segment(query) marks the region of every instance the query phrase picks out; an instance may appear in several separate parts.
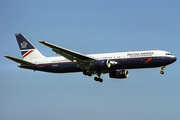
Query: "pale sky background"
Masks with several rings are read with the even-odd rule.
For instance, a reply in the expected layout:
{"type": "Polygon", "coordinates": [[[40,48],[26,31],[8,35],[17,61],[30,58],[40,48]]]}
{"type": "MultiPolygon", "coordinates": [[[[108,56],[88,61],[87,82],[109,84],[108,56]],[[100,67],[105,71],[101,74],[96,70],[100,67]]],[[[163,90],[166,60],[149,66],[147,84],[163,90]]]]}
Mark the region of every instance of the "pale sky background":
{"type": "Polygon", "coordinates": [[[179,72],[180,66],[179,60],[171,65],[166,67],[164,76],[160,74],[160,68],[147,69],[129,70],[130,75],[128,79],[122,80],[110,79],[107,74],[103,75],[104,83],[95,82],[92,77],[85,76],[81,73],[57,74],[38,72],[18,68],[17,64],[3,57],[5,55],[10,55],[15,57],[22,58],[14,35],[16,33],[23,33],[36,47],[41,52],[46,56],[57,56],[51,49],[39,43],[38,40],[45,40],[51,43],[79,52],[84,54],[114,52],[140,50],[150,50],[155,49],[168,51],[175,55],[178,59],[180,58],[180,1],[178,0],[94,0],[0,0],[0,60],[1,64],[0,75],[0,120],[180,120],[180,76],[179,72]]]}

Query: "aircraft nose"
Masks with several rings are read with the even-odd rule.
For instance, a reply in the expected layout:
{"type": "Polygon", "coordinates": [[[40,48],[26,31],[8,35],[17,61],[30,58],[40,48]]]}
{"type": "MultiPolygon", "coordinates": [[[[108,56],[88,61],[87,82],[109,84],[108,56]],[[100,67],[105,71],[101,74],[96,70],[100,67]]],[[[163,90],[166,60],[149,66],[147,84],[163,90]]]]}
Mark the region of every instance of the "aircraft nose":
{"type": "Polygon", "coordinates": [[[178,59],[176,57],[173,57],[173,62],[174,62],[178,59]]]}

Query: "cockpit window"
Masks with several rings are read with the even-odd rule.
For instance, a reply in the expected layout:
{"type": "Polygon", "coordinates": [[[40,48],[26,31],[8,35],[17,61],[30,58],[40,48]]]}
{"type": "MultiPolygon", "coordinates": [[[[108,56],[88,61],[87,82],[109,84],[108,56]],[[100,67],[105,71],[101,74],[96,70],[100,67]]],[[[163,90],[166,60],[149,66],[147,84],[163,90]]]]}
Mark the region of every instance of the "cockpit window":
{"type": "Polygon", "coordinates": [[[166,55],[173,55],[170,53],[166,53],[166,55]]]}

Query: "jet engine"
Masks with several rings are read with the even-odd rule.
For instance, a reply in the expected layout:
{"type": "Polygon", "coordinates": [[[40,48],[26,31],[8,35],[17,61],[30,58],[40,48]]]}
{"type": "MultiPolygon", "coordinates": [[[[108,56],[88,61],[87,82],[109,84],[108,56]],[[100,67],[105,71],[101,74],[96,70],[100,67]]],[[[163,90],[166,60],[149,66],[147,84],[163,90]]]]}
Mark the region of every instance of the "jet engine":
{"type": "Polygon", "coordinates": [[[128,70],[119,70],[111,72],[109,74],[110,79],[111,78],[115,78],[119,79],[126,78],[130,75],[129,74],[128,70]]]}
{"type": "Polygon", "coordinates": [[[96,68],[108,68],[112,65],[111,64],[110,60],[100,60],[96,61],[93,63],[92,64],[93,67],[96,68]]]}

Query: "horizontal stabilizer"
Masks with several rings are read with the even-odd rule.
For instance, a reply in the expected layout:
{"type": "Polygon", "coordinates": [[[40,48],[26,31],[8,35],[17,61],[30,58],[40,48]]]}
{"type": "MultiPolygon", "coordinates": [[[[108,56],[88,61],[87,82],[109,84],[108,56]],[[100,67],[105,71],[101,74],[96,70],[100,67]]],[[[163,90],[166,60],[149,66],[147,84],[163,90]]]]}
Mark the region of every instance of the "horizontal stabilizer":
{"type": "Polygon", "coordinates": [[[35,65],[35,64],[24,60],[13,57],[9,56],[3,56],[13,61],[21,64],[22,65],[35,65]]]}

